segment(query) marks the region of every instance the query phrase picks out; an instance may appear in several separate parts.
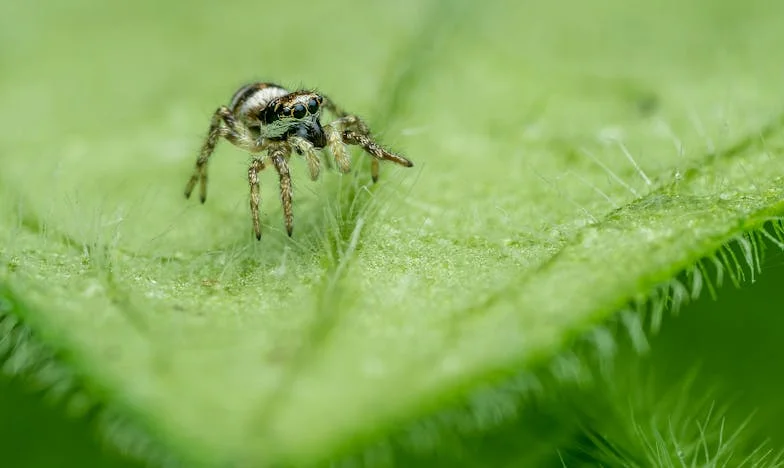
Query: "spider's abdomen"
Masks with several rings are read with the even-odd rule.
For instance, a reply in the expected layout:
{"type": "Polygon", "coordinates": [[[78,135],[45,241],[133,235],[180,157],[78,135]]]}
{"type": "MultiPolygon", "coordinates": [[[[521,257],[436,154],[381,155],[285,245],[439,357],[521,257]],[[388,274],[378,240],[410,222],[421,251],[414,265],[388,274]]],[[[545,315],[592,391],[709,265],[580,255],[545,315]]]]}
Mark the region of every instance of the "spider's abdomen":
{"type": "Polygon", "coordinates": [[[245,85],[235,92],[230,102],[230,108],[235,117],[246,122],[251,119],[273,99],[289,94],[289,91],[278,85],[271,83],[256,82],[245,85]]]}

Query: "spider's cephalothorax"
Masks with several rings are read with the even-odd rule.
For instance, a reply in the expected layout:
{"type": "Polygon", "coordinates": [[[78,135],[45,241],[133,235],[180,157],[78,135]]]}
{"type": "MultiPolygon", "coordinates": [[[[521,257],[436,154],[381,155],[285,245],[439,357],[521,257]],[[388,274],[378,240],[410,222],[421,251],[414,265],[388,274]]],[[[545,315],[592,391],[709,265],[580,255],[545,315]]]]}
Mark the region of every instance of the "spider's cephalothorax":
{"type": "MultiPolygon", "coordinates": [[[[292,201],[292,187],[288,163],[292,151],[304,156],[309,166],[311,178],[315,181],[319,176],[321,160],[318,153],[327,148],[333,156],[340,171],[344,173],[350,171],[350,161],[346,145],[357,145],[373,157],[371,164],[371,175],[374,183],[378,180],[379,160],[388,160],[407,167],[412,167],[413,163],[405,157],[392,153],[375,142],[367,126],[359,117],[345,112],[324,96],[311,91],[304,90],[291,92],[278,85],[270,83],[252,83],[242,87],[234,93],[229,106],[220,106],[213,115],[207,138],[202,147],[193,174],[186,185],[185,194],[189,198],[196,184],[200,182],[200,196],[202,204],[206,199],[207,163],[219,139],[223,138],[254,155],[247,174],[250,187],[250,206],[254,232],[257,239],[261,238],[259,215],[260,194],[258,174],[268,163],[272,163],[279,175],[281,196],[287,233],[291,236],[293,228],[292,201]],[[323,126],[320,119],[322,110],[327,110],[337,118],[323,126]]],[[[331,166],[328,158],[324,160],[331,166]]]]}

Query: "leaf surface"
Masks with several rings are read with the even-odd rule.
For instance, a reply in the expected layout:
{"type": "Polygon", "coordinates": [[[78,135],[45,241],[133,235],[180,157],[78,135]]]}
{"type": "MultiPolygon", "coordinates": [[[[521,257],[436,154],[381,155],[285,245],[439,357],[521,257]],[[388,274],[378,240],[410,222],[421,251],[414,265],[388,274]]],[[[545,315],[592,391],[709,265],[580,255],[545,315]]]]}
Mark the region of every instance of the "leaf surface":
{"type": "Polygon", "coordinates": [[[0,53],[0,97],[13,112],[2,115],[1,280],[22,319],[46,345],[57,350],[89,389],[189,459],[253,463],[320,460],[455,400],[462,392],[553,356],[568,339],[604,319],[733,238],[782,213],[782,142],[781,30],[770,2],[627,2],[608,0],[593,5],[575,2],[472,5],[464,2],[334,5],[136,3],[132,6],[52,1],[43,9],[28,4],[0,21],[5,46],[0,53]],[[227,100],[235,87],[254,78],[317,88],[367,119],[381,140],[414,160],[412,170],[383,165],[380,184],[370,186],[364,154],[353,153],[358,177],[327,173],[316,184],[308,180],[304,163],[294,156],[295,229],[293,239],[285,237],[274,172],[262,173],[263,241],[252,239],[247,204],[246,155],[224,142],[211,161],[209,196],[204,206],[181,195],[213,109],[227,100]]]}

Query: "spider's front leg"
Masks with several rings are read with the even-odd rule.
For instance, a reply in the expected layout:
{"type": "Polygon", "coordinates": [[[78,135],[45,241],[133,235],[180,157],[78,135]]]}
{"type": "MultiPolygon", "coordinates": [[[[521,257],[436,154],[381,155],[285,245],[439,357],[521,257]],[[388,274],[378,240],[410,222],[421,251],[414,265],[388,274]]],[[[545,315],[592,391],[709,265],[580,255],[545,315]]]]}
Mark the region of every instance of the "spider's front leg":
{"type": "Polygon", "coordinates": [[[380,165],[379,160],[388,160],[407,167],[412,167],[413,163],[406,158],[386,150],[375,142],[368,126],[360,117],[349,113],[337,106],[332,100],[325,98],[324,107],[338,117],[325,128],[329,145],[340,165],[340,158],[344,158],[345,167],[341,166],[342,172],[347,172],[349,163],[347,153],[343,144],[350,144],[359,146],[373,157],[371,164],[371,175],[374,183],[378,181],[380,165]]]}
{"type": "Polygon", "coordinates": [[[335,104],[331,99],[324,97],[324,101],[323,105],[326,109],[337,117],[338,117],[337,123],[342,126],[343,129],[355,129],[361,133],[367,135],[371,133],[366,123],[359,117],[353,114],[347,112],[335,104]]]}
{"type": "Polygon", "coordinates": [[[342,133],[342,141],[348,144],[361,146],[360,147],[373,157],[371,169],[371,175],[374,183],[378,181],[379,173],[379,166],[378,162],[381,160],[387,160],[396,163],[405,167],[413,167],[413,162],[402,156],[391,152],[382,147],[375,142],[369,134],[364,134],[354,130],[344,130],[342,133]]]}
{"type": "Polygon", "coordinates": [[[235,145],[250,151],[255,149],[256,144],[244,128],[238,124],[230,110],[225,106],[220,106],[213,115],[207,136],[203,144],[192,175],[186,185],[185,196],[189,198],[197,182],[200,182],[200,199],[203,204],[206,200],[207,174],[207,164],[220,138],[225,138],[235,145]]]}
{"type": "Polygon", "coordinates": [[[340,172],[343,173],[348,173],[350,170],[350,163],[351,163],[349,155],[344,144],[338,121],[334,121],[324,126],[324,131],[328,147],[334,158],[340,172]]]}
{"type": "Polygon", "coordinates": [[[334,115],[337,119],[324,126],[325,135],[327,140],[327,145],[334,157],[340,172],[345,173],[349,172],[350,168],[350,159],[343,142],[342,131],[348,128],[352,128],[364,133],[369,133],[368,127],[359,117],[349,113],[335,104],[335,102],[326,96],[322,95],[324,100],[322,106],[329,112],[334,115]]]}
{"type": "Polygon", "coordinates": [[[269,156],[279,175],[280,185],[280,196],[285,220],[285,224],[288,236],[291,237],[293,230],[292,193],[292,184],[287,158],[290,154],[288,149],[281,147],[278,147],[269,149],[269,156]]]}

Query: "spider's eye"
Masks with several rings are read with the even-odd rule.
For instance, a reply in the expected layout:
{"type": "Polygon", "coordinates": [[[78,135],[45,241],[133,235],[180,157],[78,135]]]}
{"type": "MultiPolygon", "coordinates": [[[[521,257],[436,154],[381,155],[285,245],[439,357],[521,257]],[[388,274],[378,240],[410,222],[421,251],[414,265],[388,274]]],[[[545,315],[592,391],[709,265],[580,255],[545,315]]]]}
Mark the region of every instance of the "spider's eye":
{"type": "Polygon", "coordinates": [[[314,114],[318,111],[319,105],[318,101],[314,98],[313,98],[309,100],[307,107],[307,109],[310,114],[314,114]]]}
{"type": "Polygon", "coordinates": [[[305,106],[301,104],[296,104],[293,108],[293,117],[297,118],[301,118],[305,116],[306,112],[305,106]]]}

